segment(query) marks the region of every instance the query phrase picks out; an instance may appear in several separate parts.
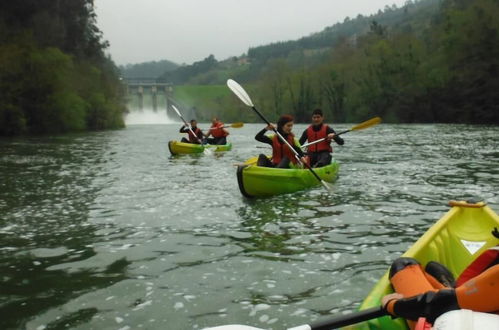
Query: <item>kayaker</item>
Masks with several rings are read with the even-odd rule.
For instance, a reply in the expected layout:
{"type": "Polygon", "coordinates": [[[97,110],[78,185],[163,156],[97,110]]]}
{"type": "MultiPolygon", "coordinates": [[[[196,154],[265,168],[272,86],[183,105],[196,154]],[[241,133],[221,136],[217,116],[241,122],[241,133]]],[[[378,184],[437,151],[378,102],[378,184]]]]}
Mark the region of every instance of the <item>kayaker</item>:
{"type": "MultiPolygon", "coordinates": [[[[406,318],[411,329],[415,328],[415,322],[420,317],[425,317],[428,322],[433,324],[436,318],[448,311],[460,309],[467,309],[478,312],[499,313],[499,253],[498,246],[487,250],[468,266],[455,283],[451,274],[444,266],[434,262],[430,263],[425,269],[413,258],[399,258],[392,264],[389,275],[390,281],[396,292],[385,296],[382,300],[383,307],[392,315],[406,318]]],[[[493,235],[499,238],[499,234],[495,228],[493,235]]]]}
{"type": "MultiPolygon", "coordinates": [[[[271,124],[260,131],[260,132],[256,134],[255,139],[260,142],[268,144],[272,146],[272,158],[270,161],[267,156],[260,153],[257,164],[258,166],[282,168],[289,168],[291,164],[297,165],[298,161],[290,148],[281,140],[277,134],[270,136],[264,135],[268,131],[276,128],[271,124]]],[[[294,119],[291,115],[282,115],[277,122],[277,130],[283,138],[285,138],[293,148],[299,155],[301,161],[305,162],[306,160],[302,151],[292,131],[294,119]]]]}
{"type": "Polygon", "coordinates": [[[324,123],[324,117],[321,109],[315,109],[312,113],[312,123],[303,133],[299,141],[302,146],[307,140],[310,143],[324,138],[325,140],[309,146],[307,153],[310,159],[310,165],[313,167],[322,167],[330,164],[332,160],[331,154],[333,150],[331,146],[331,141],[334,140],[339,145],[344,145],[344,140],[339,136],[337,136],[335,131],[328,125],[324,123]]]}
{"type": "Polygon", "coordinates": [[[230,134],[227,130],[222,127],[224,127],[224,123],[220,121],[217,117],[213,117],[212,120],[212,124],[206,135],[207,141],[207,143],[217,145],[222,145],[227,144],[227,140],[226,137],[230,134]],[[209,137],[210,135],[214,136],[210,139],[209,137]]]}
{"type": "Polygon", "coordinates": [[[181,142],[195,144],[200,144],[200,141],[204,140],[203,139],[203,132],[198,128],[197,127],[197,121],[193,119],[190,120],[191,131],[188,126],[184,124],[180,129],[179,133],[188,133],[188,138],[187,140],[184,136],[181,140],[181,142]],[[195,135],[192,134],[193,131],[195,135]]]}

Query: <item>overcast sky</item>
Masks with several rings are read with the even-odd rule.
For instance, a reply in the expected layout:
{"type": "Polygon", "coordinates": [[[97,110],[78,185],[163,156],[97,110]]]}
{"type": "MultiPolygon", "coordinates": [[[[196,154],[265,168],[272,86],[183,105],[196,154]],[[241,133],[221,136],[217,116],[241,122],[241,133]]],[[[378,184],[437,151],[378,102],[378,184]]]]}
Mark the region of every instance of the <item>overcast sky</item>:
{"type": "Polygon", "coordinates": [[[181,64],[200,61],[212,53],[219,61],[231,56],[238,56],[247,52],[248,48],[279,41],[294,40],[322,30],[326,27],[343,21],[345,17],[355,18],[358,14],[369,15],[394,4],[401,7],[407,0],[139,0],[94,0],[97,17],[97,25],[104,34],[104,39],[110,42],[109,53],[118,65],[165,59],[181,64]]]}

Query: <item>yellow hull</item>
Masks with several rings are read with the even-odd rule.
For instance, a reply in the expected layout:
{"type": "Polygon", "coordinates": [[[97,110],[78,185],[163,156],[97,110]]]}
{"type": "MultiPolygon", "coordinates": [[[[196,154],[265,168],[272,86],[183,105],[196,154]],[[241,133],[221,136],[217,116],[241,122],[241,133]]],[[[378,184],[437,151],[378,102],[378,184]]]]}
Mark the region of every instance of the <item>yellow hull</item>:
{"type": "Polygon", "coordinates": [[[216,152],[224,151],[228,151],[232,149],[232,144],[230,143],[223,145],[212,145],[206,144],[204,145],[187,143],[176,141],[169,141],[168,145],[171,155],[188,154],[196,154],[203,153],[206,147],[216,152]]]}

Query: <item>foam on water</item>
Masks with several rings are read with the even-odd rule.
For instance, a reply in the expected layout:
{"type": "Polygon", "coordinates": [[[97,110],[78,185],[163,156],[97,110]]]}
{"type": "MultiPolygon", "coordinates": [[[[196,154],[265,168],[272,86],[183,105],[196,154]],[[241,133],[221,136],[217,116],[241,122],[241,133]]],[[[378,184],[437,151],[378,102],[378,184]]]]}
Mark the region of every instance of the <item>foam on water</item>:
{"type": "Polygon", "coordinates": [[[178,122],[177,120],[173,120],[169,118],[165,110],[164,109],[160,110],[146,109],[141,110],[136,110],[132,111],[126,115],[125,120],[126,125],[151,124],[169,124],[178,122]]]}

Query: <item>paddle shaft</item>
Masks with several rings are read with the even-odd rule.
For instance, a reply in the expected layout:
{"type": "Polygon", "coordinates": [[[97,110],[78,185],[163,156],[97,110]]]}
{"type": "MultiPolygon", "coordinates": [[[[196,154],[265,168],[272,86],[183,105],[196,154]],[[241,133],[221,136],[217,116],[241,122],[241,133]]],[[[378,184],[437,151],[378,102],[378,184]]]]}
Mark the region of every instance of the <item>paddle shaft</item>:
{"type": "MultiPolygon", "coordinates": [[[[314,144],[321,142],[327,139],[328,138],[322,138],[317,140],[316,140],[312,142],[304,144],[302,147],[302,148],[307,147],[314,144]]],[[[337,136],[338,136],[345,133],[352,131],[350,130],[346,130],[335,134],[337,136]]]]}
{"type": "Polygon", "coordinates": [[[319,321],[309,324],[310,330],[327,330],[339,328],[372,319],[380,317],[387,315],[387,311],[386,311],[381,307],[375,307],[360,311],[350,314],[344,315],[328,320],[323,321],[319,321]]]}
{"type": "MultiPolygon", "coordinates": [[[[291,149],[299,163],[304,165],[314,176],[318,181],[322,183],[323,181],[311,167],[306,163],[301,162],[298,152],[294,149],[284,137],[274,128],[272,128],[272,129],[285,144],[291,149]]],[[[260,118],[270,126],[273,127],[269,121],[255,108],[257,107],[252,106],[252,109],[257,113],[260,118]]]]}

